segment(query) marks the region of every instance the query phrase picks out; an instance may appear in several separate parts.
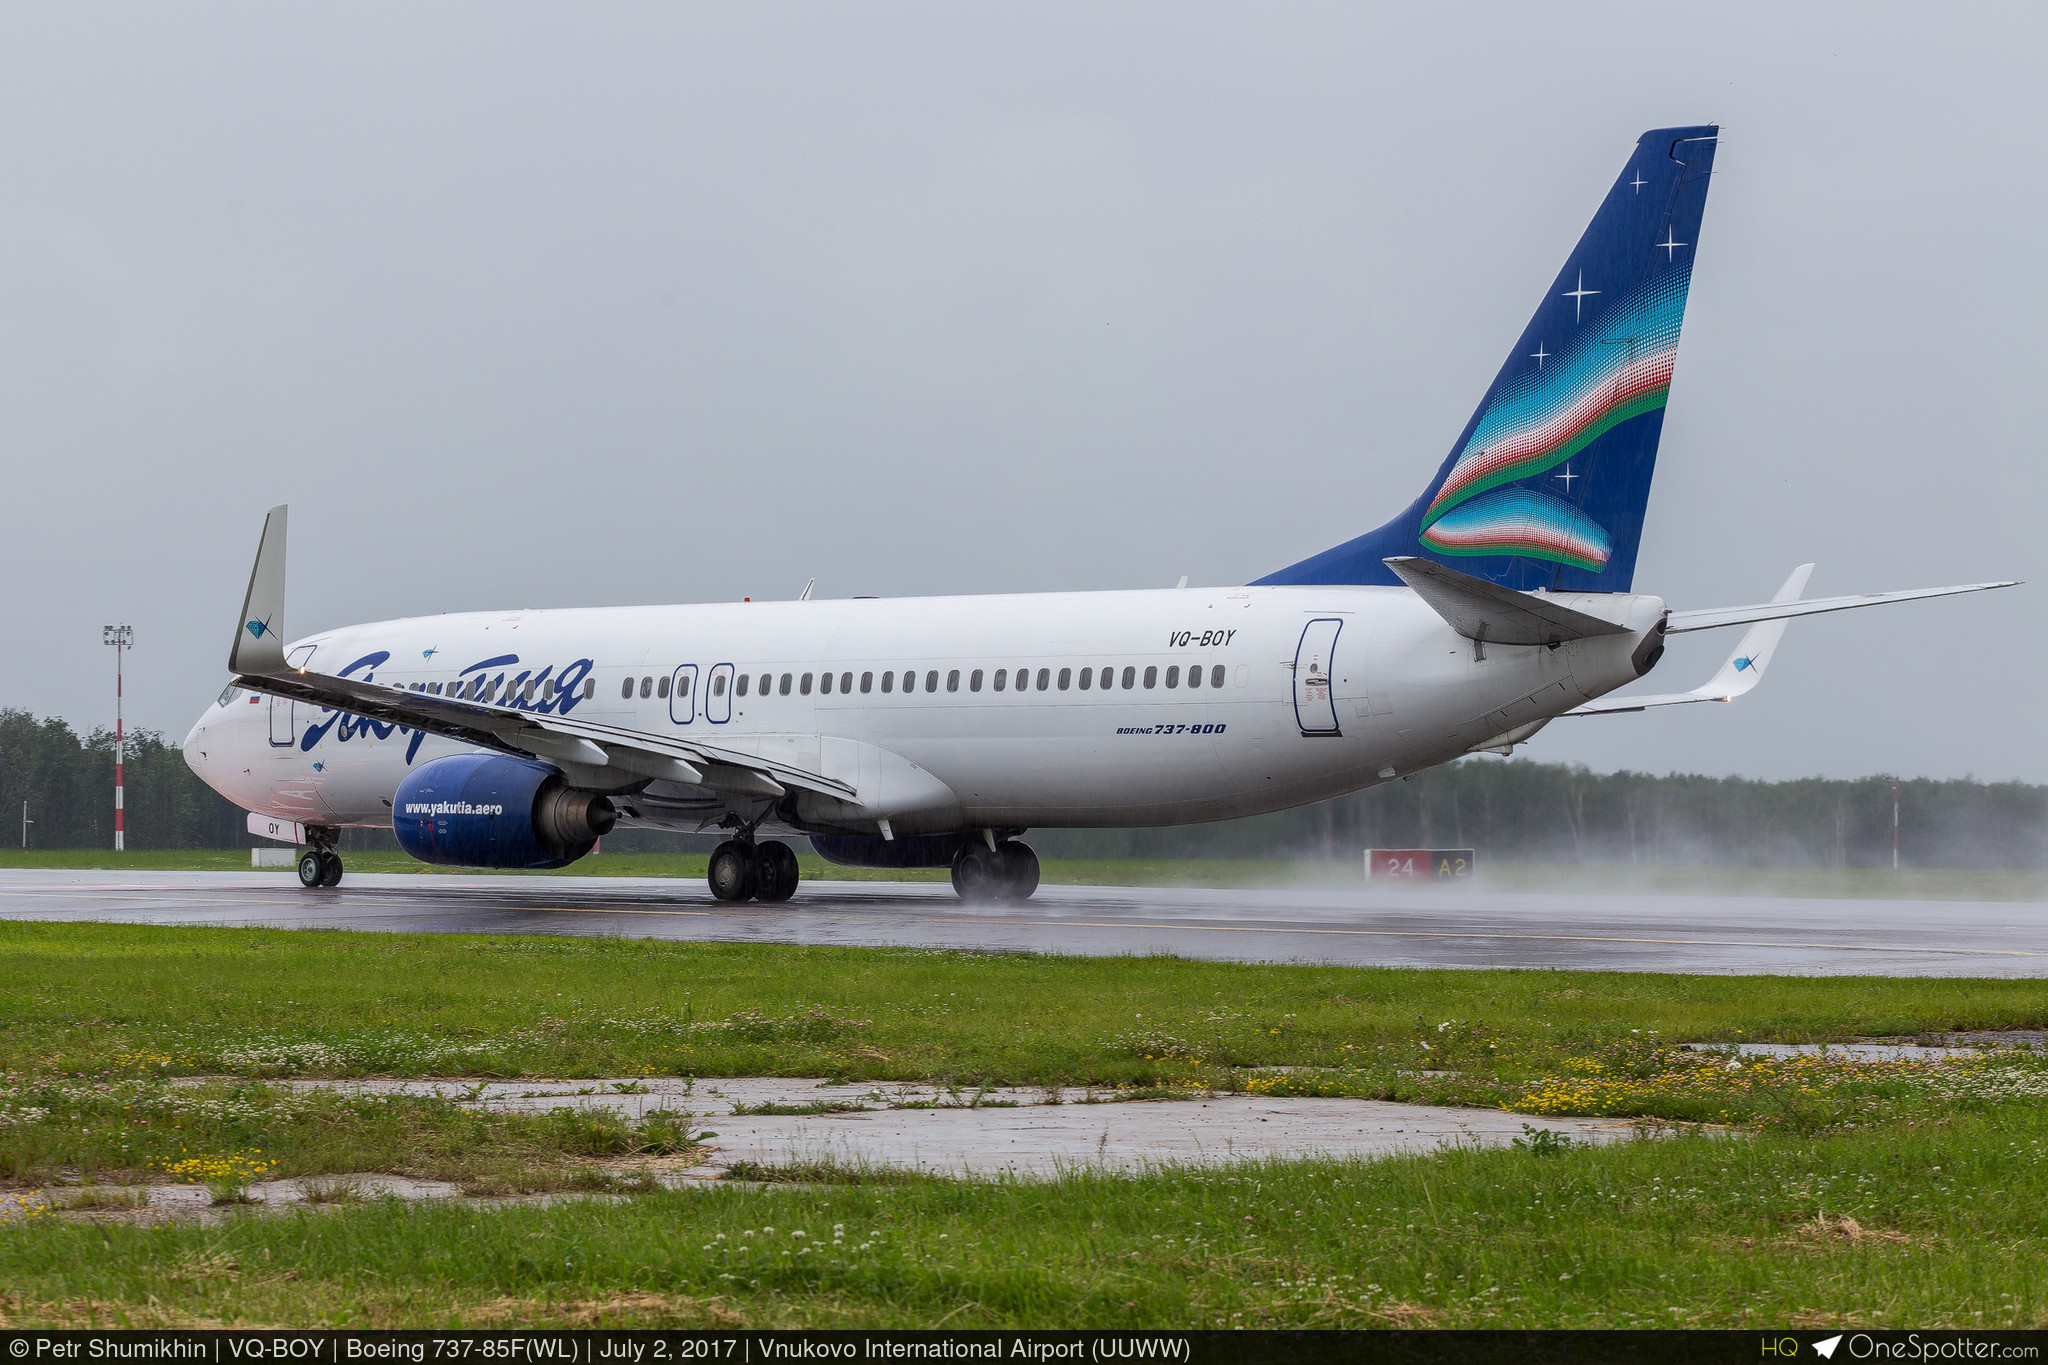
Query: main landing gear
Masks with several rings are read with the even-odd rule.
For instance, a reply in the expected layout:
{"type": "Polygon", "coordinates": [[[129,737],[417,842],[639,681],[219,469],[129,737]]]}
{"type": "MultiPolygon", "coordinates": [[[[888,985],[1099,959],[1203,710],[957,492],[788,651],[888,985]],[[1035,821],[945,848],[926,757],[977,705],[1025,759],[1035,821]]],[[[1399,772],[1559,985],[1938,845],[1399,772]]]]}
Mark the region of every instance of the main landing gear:
{"type": "Polygon", "coordinates": [[[757,843],[749,838],[723,841],[714,851],[709,862],[708,883],[714,897],[721,902],[741,902],[751,899],[772,903],[787,902],[799,887],[800,874],[796,856],[789,846],[778,841],[757,843]]]}
{"type": "Polygon", "coordinates": [[[991,848],[984,843],[970,843],[957,854],[952,865],[951,878],[954,889],[963,900],[971,903],[1020,902],[1031,898],[1040,883],[1040,869],[1036,853],[1027,845],[1017,840],[1003,840],[991,848]]]}
{"type": "Polygon", "coordinates": [[[344,870],[342,859],[333,849],[331,837],[319,837],[324,831],[309,826],[307,832],[314,846],[302,855],[297,865],[299,879],[305,888],[334,887],[341,882],[344,870]]]}

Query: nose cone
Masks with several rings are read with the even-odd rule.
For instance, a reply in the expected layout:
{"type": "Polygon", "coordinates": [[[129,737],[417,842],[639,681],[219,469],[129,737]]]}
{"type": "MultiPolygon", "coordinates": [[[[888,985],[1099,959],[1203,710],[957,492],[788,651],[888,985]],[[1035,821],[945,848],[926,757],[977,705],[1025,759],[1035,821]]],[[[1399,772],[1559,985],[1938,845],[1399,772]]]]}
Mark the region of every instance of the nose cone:
{"type": "Polygon", "coordinates": [[[211,708],[200,716],[188,733],[183,742],[181,751],[188,767],[203,780],[207,779],[209,762],[204,751],[210,716],[220,708],[211,708]]]}

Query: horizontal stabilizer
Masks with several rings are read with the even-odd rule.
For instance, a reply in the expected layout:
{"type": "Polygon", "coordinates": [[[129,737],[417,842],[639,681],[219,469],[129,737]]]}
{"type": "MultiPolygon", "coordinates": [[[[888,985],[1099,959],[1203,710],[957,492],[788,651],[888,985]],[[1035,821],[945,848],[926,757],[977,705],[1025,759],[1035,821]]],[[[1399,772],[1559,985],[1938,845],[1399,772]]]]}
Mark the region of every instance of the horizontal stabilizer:
{"type": "Polygon", "coordinates": [[[1672,612],[1666,626],[1666,634],[1673,634],[1853,609],[1873,605],[1931,598],[2018,586],[2018,580],[2001,581],[1873,594],[1851,595],[1801,601],[1776,602],[1739,607],[1672,612]]]}
{"type": "MultiPolygon", "coordinates": [[[[1602,697],[1573,709],[1566,715],[1585,715],[1636,712],[1658,707],[1709,701],[1729,702],[1757,686],[1788,625],[1788,618],[1779,617],[1754,624],[1714,676],[1704,685],[1685,693],[1602,697]]],[[[1771,606],[1795,602],[1815,567],[1810,563],[1796,567],[1771,600],[1771,606]]]]}
{"type": "Polygon", "coordinates": [[[1536,595],[1513,590],[1418,557],[1405,556],[1385,559],[1384,564],[1433,609],[1460,635],[1479,642],[1509,645],[1551,645],[1571,640],[1626,633],[1628,627],[1583,613],[1536,595]]]}

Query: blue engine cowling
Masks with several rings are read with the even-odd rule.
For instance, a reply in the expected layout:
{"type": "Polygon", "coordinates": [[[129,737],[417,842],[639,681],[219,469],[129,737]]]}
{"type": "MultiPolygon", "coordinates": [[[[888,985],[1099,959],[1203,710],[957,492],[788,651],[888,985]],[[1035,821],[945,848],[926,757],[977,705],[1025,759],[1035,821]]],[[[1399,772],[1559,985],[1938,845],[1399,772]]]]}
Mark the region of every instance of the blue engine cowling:
{"type": "Polygon", "coordinates": [[[827,860],[841,865],[878,868],[925,868],[950,866],[966,837],[958,832],[939,835],[909,836],[888,840],[875,836],[810,836],[810,842],[814,850],[827,860]]]}
{"type": "Polygon", "coordinates": [[[460,866],[506,868],[550,868],[563,866],[587,854],[601,836],[616,824],[616,810],[605,796],[571,788],[557,768],[533,760],[482,753],[450,755],[421,765],[403,779],[393,798],[393,829],[400,846],[422,862],[460,866]]]}

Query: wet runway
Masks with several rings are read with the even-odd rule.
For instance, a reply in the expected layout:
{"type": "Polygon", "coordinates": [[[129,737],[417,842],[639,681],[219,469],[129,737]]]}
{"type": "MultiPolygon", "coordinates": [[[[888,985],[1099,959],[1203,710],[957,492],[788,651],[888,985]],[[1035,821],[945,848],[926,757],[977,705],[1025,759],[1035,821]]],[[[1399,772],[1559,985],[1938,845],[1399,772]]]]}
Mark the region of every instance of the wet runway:
{"type": "Polygon", "coordinates": [[[808,882],[786,906],[721,905],[696,881],[611,878],[351,874],[340,888],[306,892],[291,874],[0,870],[0,918],[381,931],[604,935],[685,940],[947,948],[1093,955],[1162,953],[1195,958],[1429,967],[1533,967],[1674,972],[2048,977],[2048,905],[2035,903],[1792,899],[1692,896],[1491,893],[1428,887],[1406,890],[1213,890],[1047,886],[1023,906],[968,907],[939,884],[808,882]]]}

